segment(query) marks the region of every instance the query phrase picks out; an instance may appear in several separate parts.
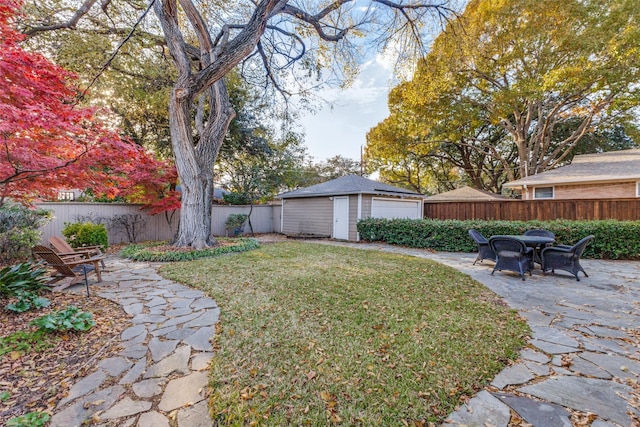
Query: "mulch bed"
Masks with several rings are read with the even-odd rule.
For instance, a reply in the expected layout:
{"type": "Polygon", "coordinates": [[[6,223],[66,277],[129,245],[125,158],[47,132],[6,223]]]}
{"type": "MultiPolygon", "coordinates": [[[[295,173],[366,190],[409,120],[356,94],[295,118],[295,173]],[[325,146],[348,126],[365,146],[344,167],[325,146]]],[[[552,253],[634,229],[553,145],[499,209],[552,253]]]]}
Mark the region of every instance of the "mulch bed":
{"type": "Polygon", "coordinates": [[[113,356],[119,351],[119,334],[130,325],[128,317],[119,305],[103,298],[65,292],[56,292],[44,294],[51,301],[51,305],[43,309],[18,314],[2,309],[9,301],[0,299],[0,336],[4,337],[17,331],[36,331],[35,327],[29,325],[29,321],[52,312],[65,309],[68,305],[74,305],[84,311],[91,312],[97,324],[88,332],[71,332],[54,334],[52,341],[53,347],[38,352],[30,351],[25,354],[13,351],[0,357],[0,393],[7,391],[9,395],[0,405],[0,425],[5,425],[8,419],[33,411],[41,411],[51,414],[58,402],[65,397],[72,385],[79,379],[94,370],[98,361],[113,356]]]}

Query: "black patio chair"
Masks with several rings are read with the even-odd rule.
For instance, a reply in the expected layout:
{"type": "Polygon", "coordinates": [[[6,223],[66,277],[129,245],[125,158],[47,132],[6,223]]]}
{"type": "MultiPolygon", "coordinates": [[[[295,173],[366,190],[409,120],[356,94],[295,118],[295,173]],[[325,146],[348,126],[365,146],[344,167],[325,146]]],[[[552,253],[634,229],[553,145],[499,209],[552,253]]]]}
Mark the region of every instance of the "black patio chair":
{"type": "Polygon", "coordinates": [[[491,274],[493,275],[496,270],[500,271],[505,270],[512,271],[520,274],[523,281],[525,280],[524,273],[529,272],[530,276],[533,268],[533,257],[534,249],[525,245],[522,241],[514,238],[503,236],[489,238],[489,244],[491,248],[497,256],[497,261],[491,274]]]}
{"type": "Polygon", "coordinates": [[[482,260],[487,259],[491,260],[495,262],[496,258],[495,252],[489,247],[489,242],[481,233],[474,229],[470,229],[468,232],[471,237],[476,243],[478,247],[478,254],[473,264],[474,266],[478,260],[479,261],[482,262],[482,260]]]}
{"type": "Polygon", "coordinates": [[[550,269],[553,274],[556,269],[569,272],[574,275],[577,281],[580,281],[577,273],[582,272],[587,277],[589,276],[582,267],[580,263],[580,258],[585,248],[590,241],[594,239],[593,234],[578,241],[575,245],[570,247],[566,246],[553,246],[545,248],[541,251],[542,266],[543,274],[550,269]]]}

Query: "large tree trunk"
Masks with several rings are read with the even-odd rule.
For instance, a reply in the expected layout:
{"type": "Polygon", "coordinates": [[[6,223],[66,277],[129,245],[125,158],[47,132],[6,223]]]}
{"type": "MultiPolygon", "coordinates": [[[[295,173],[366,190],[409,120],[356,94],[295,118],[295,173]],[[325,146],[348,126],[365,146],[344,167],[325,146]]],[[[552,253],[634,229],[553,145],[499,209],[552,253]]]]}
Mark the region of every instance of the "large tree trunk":
{"type": "Polygon", "coordinates": [[[204,170],[202,175],[196,174],[189,176],[184,172],[180,174],[182,181],[182,204],[180,214],[180,220],[177,232],[173,242],[174,246],[189,246],[195,249],[201,249],[215,244],[211,231],[212,205],[213,178],[211,173],[207,174],[204,170]]]}
{"type": "Polygon", "coordinates": [[[176,166],[182,189],[180,221],[173,245],[199,249],[216,244],[211,232],[213,188],[213,167],[228,128],[235,115],[228,96],[224,75],[253,51],[265,28],[268,18],[273,10],[286,4],[285,0],[262,0],[257,6],[252,18],[237,36],[229,40],[228,27],[224,30],[217,46],[213,44],[206,23],[191,0],[180,0],[180,5],[197,36],[200,49],[199,67],[195,69],[179,26],[177,0],[157,0],[153,7],[161,23],[168,47],[178,71],[178,77],[170,97],[169,108],[169,119],[171,138],[176,166]],[[193,129],[197,130],[198,138],[194,138],[193,129]],[[205,105],[209,108],[205,115],[205,105]]]}
{"type": "Polygon", "coordinates": [[[214,83],[208,92],[211,109],[216,113],[210,115],[208,123],[200,128],[200,139],[195,147],[192,133],[191,114],[193,98],[184,94],[188,93],[181,88],[181,81],[177,82],[170,99],[170,127],[176,166],[181,182],[182,190],[180,220],[176,235],[172,243],[176,246],[187,246],[199,249],[217,244],[211,232],[212,218],[213,184],[213,167],[229,125],[235,114],[228,97],[224,79],[214,83]]]}

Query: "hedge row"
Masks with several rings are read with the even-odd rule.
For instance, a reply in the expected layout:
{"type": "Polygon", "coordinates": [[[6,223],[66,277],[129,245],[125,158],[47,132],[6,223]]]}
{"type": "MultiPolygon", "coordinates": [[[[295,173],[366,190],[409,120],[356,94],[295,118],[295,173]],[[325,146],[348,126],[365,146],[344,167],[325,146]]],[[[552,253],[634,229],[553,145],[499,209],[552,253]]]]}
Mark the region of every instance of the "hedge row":
{"type": "Polygon", "coordinates": [[[142,244],[136,244],[125,247],[121,252],[121,256],[137,261],[168,262],[193,260],[207,257],[211,257],[223,255],[231,253],[248,251],[260,247],[259,243],[254,238],[239,238],[233,239],[221,238],[217,238],[218,241],[226,243],[223,245],[200,250],[184,251],[173,251],[167,248],[167,242],[149,242],[142,244]]]}
{"type": "Polygon", "coordinates": [[[556,234],[556,244],[574,245],[579,239],[593,234],[595,238],[587,247],[582,256],[590,258],[619,259],[640,259],[640,221],[618,221],[614,220],[580,221],[559,220],[555,221],[495,221],[473,220],[439,220],[427,219],[419,220],[397,219],[391,220],[370,218],[359,221],[357,227],[362,239],[370,241],[383,241],[392,244],[421,248],[428,248],[438,251],[463,252],[474,252],[478,248],[468,233],[469,229],[474,228],[488,238],[493,235],[519,235],[530,229],[547,229],[556,234]]]}

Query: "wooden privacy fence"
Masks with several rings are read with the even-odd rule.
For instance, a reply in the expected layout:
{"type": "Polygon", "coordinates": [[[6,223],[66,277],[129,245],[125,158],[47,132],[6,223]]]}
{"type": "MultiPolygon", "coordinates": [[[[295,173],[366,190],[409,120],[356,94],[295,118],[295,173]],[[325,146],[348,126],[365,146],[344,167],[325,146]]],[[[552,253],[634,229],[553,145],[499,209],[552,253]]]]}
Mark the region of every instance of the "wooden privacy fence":
{"type": "Polygon", "coordinates": [[[569,200],[510,200],[488,201],[440,202],[425,202],[424,211],[424,218],[468,220],[474,219],[489,220],[520,220],[524,221],[533,220],[539,220],[546,221],[559,219],[574,220],[604,220],[608,219],[623,220],[640,220],[640,198],[635,199],[591,199],[569,200]]]}
{"type": "MultiPolygon", "coordinates": [[[[53,211],[53,219],[41,228],[41,242],[48,245],[48,239],[52,236],[61,236],[65,223],[71,223],[92,218],[105,220],[118,215],[140,214],[145,226],[139,232],[137,242],[156,240],[168,240],[172,238],[176,230],[179,219],[179,212],[174,213],[170,225],[164,214],[152,216],[140,209],[141,205],[118,203],[89,203],[67,202],[38,203],[39,208],[53,211]]],[[[212,234],[216,236],[226,236],[225,222],[228,216],[233,213],[243,213],[248,214],[251,210],[251,221],[255,233],[263,233],[280,232],[280,219],[281,209],[280,205],[254,205],[253,210],[248,206],[243,206],[214,205],[212,215],[212,234]]],[[[129,240],[124,230],[107,227],[109,243],[128,243],[129,240]]],[[[245,233],[249,233],[249,227],[245,224],[245,233]]]]}

